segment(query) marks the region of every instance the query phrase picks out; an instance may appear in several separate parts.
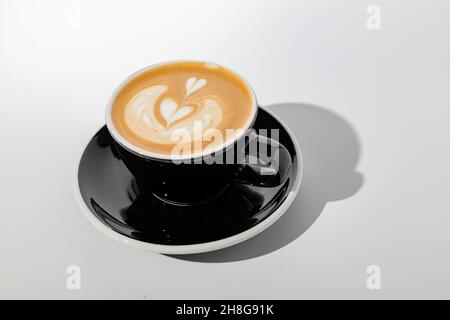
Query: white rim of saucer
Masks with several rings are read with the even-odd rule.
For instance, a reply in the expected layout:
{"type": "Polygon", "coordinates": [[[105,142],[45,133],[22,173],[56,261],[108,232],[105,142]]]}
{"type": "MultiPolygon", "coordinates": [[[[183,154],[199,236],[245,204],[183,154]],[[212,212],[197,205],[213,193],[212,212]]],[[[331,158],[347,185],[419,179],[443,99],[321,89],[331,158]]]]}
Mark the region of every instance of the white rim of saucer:
{"type": "Polygon", "coordinates": [[[126,149],[131,152],[144,157],[154,159],[174,161],[200,158],[222,150],[232,144],[246,134],[246,130],[252,126],[257,116],[258,104],[257,98],[254,90],[247,79],[234,70],[211,61],[193,60],[173,60],[155,64],[142,68],[128,76],[120,83],[111,96],[106,106],[105,117],[106,125],[113,139],[126,149]],[[139,75],[145,72],[159,67],[178,63],[202,63],[205,65],[216,66],[224,69],[238,77],[248,88],[252,99],[252,113],[242,130],[231,140],[204,152],[199,152],[187,155],[168,155],[149,151],[134,145],[127,141],[119,132],[116,128],[112,119],[112,108],[115,100],[120,91],[133,79],[139,75]]]}
{"type": "Polygon", "coordinates": [[[177,255],[196,254],[219,250],[238,244],[255,236],[265,230],[280,218],[292,204],[299,190],[303,176],[303,158],[301,149],[292,131],[276,114],[264,107],[258,106],[268,113],[278,121],[288,133],[293,143],[298,158],[297,162],[298,168],[293,187],[289,194],[275,211],[262,221],[249,229],[235,235],[222,239],[214,241],[197,244],[187,245],[163,245],[150,243],[130,238],[117,232],[110,228],[98,219],[94,215],[85,203],[81,195],[78,180],[79,165],[84,152],[86,148],[92,139],[91,135],[88,142],[84,145],[76,165],[74,175],[74,191],[76,200],[83,214],[94,227],[112,239],[131,247],[162,254],[177,255]]]}

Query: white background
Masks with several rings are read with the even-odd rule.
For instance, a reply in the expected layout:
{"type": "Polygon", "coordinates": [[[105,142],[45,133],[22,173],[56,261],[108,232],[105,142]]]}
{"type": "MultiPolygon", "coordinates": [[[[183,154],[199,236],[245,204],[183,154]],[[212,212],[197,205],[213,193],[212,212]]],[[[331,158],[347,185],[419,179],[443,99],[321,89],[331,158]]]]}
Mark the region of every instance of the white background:
{"type": "Polygon", "coordinates": [[[450,3],[444,0],[386,1],[323,1],[256,1],[199,1],[16,1],[0,0],[0,298],[125,298],[129,299],[210,298],[450,298],[450,204],[449,200],[450,166],[450,3]],[[110,94],[122,79],[143,66],[174,59],[202,59],[217,62],[240,72],[253,84],[260,103],[270,107],[293,129],[305,154],[305,181],[293,206],[279,222],[259,236],[243,244],[219,252],[192,257],[175,258],[129,248],[102,235],[82,216],[73,196],[74,169],[84,144],[104,124],[104,107],[110,94]],[[371,291],[366,288],[366,268],[374,263],[382,268],[382,290],[371,291]],[[82,272],[82,290],[68,291],[66,267],[79,264],[82,272]],[[373,3],[381,8],[381,30],[368,30],[366,8],[373,3]]]}

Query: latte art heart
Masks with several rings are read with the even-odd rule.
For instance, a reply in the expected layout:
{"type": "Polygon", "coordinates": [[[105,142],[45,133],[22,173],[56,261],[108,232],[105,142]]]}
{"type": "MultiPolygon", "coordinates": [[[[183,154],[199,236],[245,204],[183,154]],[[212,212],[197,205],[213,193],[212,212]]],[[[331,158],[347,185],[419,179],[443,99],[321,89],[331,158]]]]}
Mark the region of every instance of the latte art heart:
{"type": "Polygon", "coordinates": [[[192,77],[188,79],[186,83],[186,95],[189,96],[189,95],[205,86],[207,83],[205,79],[196,80],[198,79],[194,77],[192,77]]]}
{"type": "Polygon", "coordinates": [[[193,112],[193,108],[189,106],[183,106],[179,108],[178,107],[177,103],[173,100],[169,98],[165,99],[161,102],[160,112],[166,121],[167,125],[169,125],[173,122],[177,120],[181,119],[193,112]]]}
{"type": "Polygon", "coordinates": [[[194,102],[199,105],[198,111],[189,105],[189,96],[194,92],[199,90],[207,85],[207,81],[203,79],[198,80],[193,76],[186,81],[186,94],[181,104],[170,97],[163,97],[169,87],[162,85],[156,85],[138,92],[130,101],[125,111],[125,119],[128,126],[134,133],[141,137],[156,143],[163,144],[174,144],[175,136],[182,130],[186,133],[191,135],[190,142],[194,142],[197,140],[203,140],[205,134],[209,129],[218,127],[222,120],[222,108],[218,102],[211,96],[203,97],[198,97],[194,102]],[[165,122],[161,122],[156,115],[158,110],[165,122]],[[202,132],[198,133],[200,125],[202,132]],[[161,100],[160,104],[156,103],[161,100]]]}

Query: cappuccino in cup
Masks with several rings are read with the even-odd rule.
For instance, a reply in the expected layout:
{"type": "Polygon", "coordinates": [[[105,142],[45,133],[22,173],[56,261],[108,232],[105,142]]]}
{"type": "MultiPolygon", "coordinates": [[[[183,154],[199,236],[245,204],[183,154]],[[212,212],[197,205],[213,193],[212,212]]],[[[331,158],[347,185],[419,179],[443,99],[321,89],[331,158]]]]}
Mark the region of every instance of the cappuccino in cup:
{"type": "Polygon", "coordinates": [[[114,94],[107,111],[107,121],[108,127],[120,144],[129,150],[144,156],[160,159],[189,158],[196,157],[221,150],[239,139],[252,124],[257,111],[256,98],[249,84],[241,77],[228,69],[212,63],[187,61],[158,64],[137,72],[125,81],[114,94]]]}
{"type": "Polygon", "coordinates": [[[207,62],[191,61],[177,61],[158,64],[138,71],[125,80],[113,94],[106,111],[106,125],[114,141],[112,147],[114,152],[135,177],[137,186],[144,193],[150,193],[160,200],[172,205],[183,206],[200,205],[218,198],[233,182],[264,187],[277,186],[284,182],[290,167],[290,155],[286,148],[270,138],[255,133],[254,126],[258,111],[256,97],[250,85],[240,76],[227,68],[207,62]],[[270,155],[266,152],[270,149],[270,155]]]}

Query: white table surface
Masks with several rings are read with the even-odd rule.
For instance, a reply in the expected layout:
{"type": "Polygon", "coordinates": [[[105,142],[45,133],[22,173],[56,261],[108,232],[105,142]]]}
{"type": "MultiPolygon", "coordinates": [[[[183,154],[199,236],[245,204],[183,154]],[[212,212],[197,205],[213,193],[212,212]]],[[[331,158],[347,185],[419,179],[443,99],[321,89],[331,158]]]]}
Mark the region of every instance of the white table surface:
{"type": "Polygon", "coordinates": [[[446,1],[277,0],[227,1],[70,1],[66,0],[18,1],[0,0],[0,216],[0,298],[123,298],[127,299],[216,298],[374,298],[450,298],[450,90],[450,2],[446,1]],[[104,107],[113,89],[126,76],[144,66],[163,61],[188,58],[215,61],[239,71],[252,83],[261,103],[280,115],[292,129],[304,151],[305,163],[304,182],[294,204],[282,218],[266,232],[240,245],[214,253],[176,258],[133,249],[113,241],[94,229],[80,212],[73,195],[74,169],[84,143],[104,124],[104,107]],[[81,290],[69,290],[66,286],[68,265],[78,265],[81,270],[81,290]],[[381,9],[381,30],[368,30],[366,9],[374,3],[381,9]],[[375,264],[381,268],[381,290],[368,290],[366,268],[375,264]]]}

